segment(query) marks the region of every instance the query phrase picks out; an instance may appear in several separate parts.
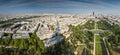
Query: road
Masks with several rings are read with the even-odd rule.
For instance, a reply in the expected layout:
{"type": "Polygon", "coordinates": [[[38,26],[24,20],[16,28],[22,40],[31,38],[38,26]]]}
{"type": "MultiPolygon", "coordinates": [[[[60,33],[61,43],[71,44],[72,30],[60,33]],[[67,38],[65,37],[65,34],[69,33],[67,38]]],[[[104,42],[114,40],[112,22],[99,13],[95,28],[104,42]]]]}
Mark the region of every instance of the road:
{"type": "Polygon", "coordinates": [[[11,46],[0,45],[0,47],[11,48],[17,48],[19,47],[11,46]]]}
{"type": "MultiPolygon", "coordinates": [[[[16,31],[16,33],[31,33],[33,31],[16,31]]],[[[0,31],[2,33],[15,33],[12,31],[0,31]]]]}
{"type": "Polygon", "coordinates": [[[108,48],[105,41],[105,38],[103,36],[102,40],[103,38],[103,42],[105,46],[106,52],[107,50],[107,55],[110,55],[108,48]]]}
{"type": "MultiPolygon", "coordinates": [[[[96,36],[95,38],[96,33],[94,33],[94,48],[93,55],[96,55],[96,36]]],[[[96,25],[96,21],[95,22],[95,26],[94,24],[95,31],[97,29],[96,25]]]]}

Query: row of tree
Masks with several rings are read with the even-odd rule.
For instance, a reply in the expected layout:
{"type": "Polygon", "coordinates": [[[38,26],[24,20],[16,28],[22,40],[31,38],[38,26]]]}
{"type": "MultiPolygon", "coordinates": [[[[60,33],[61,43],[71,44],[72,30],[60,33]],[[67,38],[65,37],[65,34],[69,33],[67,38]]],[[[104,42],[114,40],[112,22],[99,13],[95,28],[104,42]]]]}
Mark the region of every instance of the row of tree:
{"type": "Polygon", "coordinates": [[[33,54],[38,55],[40,55],[45,53],[46,51],[46,49],[44,45],[40,39],[36,36],[36,33],[30,33],[30,38],[24,39],[23,38],[19,39],[15,39],[5,38],[0,41],[0,49],[1,47],[0,51],[0,55],[2,54],[11,55],[22,55],[20,54],[25,55],[35,55],[33,54]]]}

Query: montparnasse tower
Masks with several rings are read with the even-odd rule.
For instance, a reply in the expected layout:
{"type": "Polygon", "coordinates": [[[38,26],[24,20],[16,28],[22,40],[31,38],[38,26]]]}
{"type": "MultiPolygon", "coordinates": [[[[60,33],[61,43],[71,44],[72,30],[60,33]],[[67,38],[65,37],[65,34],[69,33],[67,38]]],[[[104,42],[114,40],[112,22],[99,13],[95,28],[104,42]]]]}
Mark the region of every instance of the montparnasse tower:
{"type": "Polygon", "coordinates": [[[93,12],[93,16],[95,16],[94,10],[93,12]]]}

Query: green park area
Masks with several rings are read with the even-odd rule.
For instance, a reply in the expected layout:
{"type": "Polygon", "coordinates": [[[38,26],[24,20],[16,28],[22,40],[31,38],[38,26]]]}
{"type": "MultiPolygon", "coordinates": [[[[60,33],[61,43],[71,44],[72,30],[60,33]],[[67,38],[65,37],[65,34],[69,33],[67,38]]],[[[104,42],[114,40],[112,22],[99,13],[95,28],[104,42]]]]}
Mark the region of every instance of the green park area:
{"type": "Polygon", "coordinates": [[[39,39],[36,35],[35,33],[30,33],[30,38],[24,39],[20,38],[22,39],[13,39],[7,38],[7,37],[1,40],[0,41],[0,55],[6,54],[7,55],[22,55],[20,54],[25,55],[29,55],[40,54],[44,54],[42,53],[46,52],[45,46],[44,45],[40,39],[39,41],[39,39]]]}
{"type": "MultiPolygon", "coordinates": [[[[120,54],[120,50],[119,52],[120,48],[119,45],[120,47],[120,33],[119,35],[120,31],[120,26],[119,26],[115,24],[112,25],[108,23],[105,21],[98,21],[97,24],[98,24],[98,28],[102,30],[106,30],[102,33],[100,33],[101,37],[104,37],[105,39],[106,44],[110,55],[119,55],[120,54]]],[[[104,55],[105,53],[102,54],[104,55]]],[[[106,51],[102,51],[104,52],[106,51]]],[[[104,46],[103,45],[103,47],[104,47],[104,46]]]]}
{"type": "Polygon", "coordinates": [[[88,22],[81,26],[80,25],[74,26],[74,25],[69,25],[69,28],[72,33],[70,34],[70,37],[68,39],[70,39],[71,41],[74,45],[73,46],[77,47],[75,48],[75,51],[76,49],[79,49],[77,50],[79,55],[82,55],[82,54],[88,54],[88,55],[92,55],[92,52],[91,51],[93,51],[93,44],[92,43],[93,43],[93,32],[90,31],[88,30],[94,29],[94,26],[93,25],[94,25],[94,21],[92,21],[90,20],[90,21],[88,21],[88,22]],[[86,50],[86,53],[85,53],[85,50],[86,50]],[[77,43],[80,42],[79,44],[77,43]],[[86,45],[86,48],[85,48],[86,45]],[[85,29],[87,29],[85,30],[85,29]],[[87,26],[88,25],[88,26],[87,26]],[[80,44],[80,45],[79,45],[80,44]]]}

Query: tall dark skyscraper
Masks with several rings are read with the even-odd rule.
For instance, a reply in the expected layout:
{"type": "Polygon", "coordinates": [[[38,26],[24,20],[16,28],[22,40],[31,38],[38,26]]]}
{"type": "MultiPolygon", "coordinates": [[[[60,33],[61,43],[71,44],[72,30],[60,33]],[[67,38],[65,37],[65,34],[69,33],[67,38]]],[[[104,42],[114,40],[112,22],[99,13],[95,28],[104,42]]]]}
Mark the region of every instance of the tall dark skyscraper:
{"type": "Polygon", "coordinates": [[[93,17],[95,14],[93,10],[93,12],[93,17]]]}

